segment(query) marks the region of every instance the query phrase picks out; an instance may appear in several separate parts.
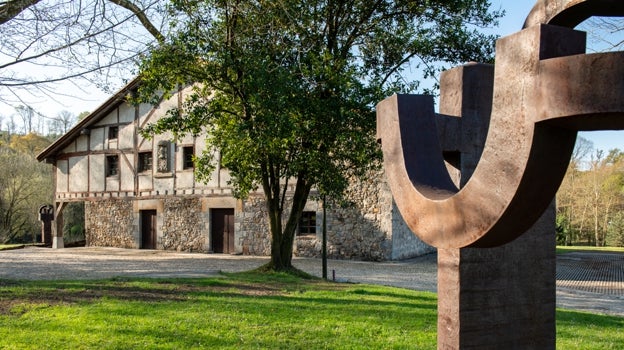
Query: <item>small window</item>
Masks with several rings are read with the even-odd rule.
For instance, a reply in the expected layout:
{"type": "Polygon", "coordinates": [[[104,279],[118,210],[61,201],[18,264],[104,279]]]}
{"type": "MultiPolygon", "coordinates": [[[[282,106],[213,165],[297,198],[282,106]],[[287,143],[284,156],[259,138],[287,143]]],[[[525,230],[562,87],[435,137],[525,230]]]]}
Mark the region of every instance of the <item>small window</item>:
{"type": "Polygon", "coordinates": [[[183,169],[190,169],[194,168],[193,158],[194,154],[194,147],[192,146],[186,146],[184,147],[183,148],[183,169]]]}
{"type": "Polygon", "coordinates": [[[312,235],[316,234],[316,212],[311,211],[309,212],[303,212],[299,224],[298,235],[312,235]]]}
{"type": "Polygon", "coordinates": [[[153,155],[151,151],[149,152],[143,152],[139,153],[138,166],[138,171],[141,172],[147,172],[152,170],[153,162],[153,155]]]}
{"type": "Polygon", "coordinates": [[[110,126],[108,132],[108,139],[110,140],[117,139],[118,137],[118,133],[119,129],[118,126],[110,126]]]}
{"type": "Polygon", "coordinates": [[[116,156],[107,156],[106,159],[106,176],[118,176],[119,174],[119,157],[115,155],[116,156]]]}

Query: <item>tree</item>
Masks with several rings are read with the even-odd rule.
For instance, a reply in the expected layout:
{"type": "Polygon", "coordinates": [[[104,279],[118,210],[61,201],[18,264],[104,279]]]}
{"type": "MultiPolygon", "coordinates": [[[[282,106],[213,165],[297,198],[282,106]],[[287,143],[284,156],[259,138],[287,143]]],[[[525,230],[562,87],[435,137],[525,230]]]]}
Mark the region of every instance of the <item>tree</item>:
{"type": "Polygon", "coordinates": [[[63,110],[58,113],[56,117],[51,119],[49,125],[49,130],[51,134],[58,135],[62,135],[66,133],[74,123],[78,119],[72,113],[66,110],[63,110]]]}
{"type": "MultiPolygon", "coordinates": [[[[402,73],[410,62],[422,68],[427,76],[440,69],[439,62],[490,61],[495,37],[480,34],[476,28],[494,24],[500,13],[488,13],[489,1],[402,1],[338,0],[322,1],[212,0],[190,2],[172,1],[172,8],[176,16],[175,31],[162,46],[153,49],[142,65],[140,99],[155,102],[160,98],[159,91],[173,92],[181,85],[197,83],[181,108],[169,110],[167,117],[146,128],[145,135],[170,131],[177,134],[206,132],[208,143],[219,152],[222,164],[229,169],[237,197],[243,197],[259,186],[266,198],[271,239],[271,261],[268,267],[277,270],[291,270],[292,248],[296,227],[313,186],[321,195],[340,196],[351,177],[362,175],[380,157],[374,136],[375,130],[374,105],[393,91],[414,91],[418,82],[408,83],[402,73]],[[294,193],[288,192],[290,183],[294,183],[294,193]]],[[[211,150],[196,159],[196,175],[205,180],[214,164],[215,152],[211,150]]]]}
{"type": "Polygon", "coordinates": [[[70,81],[79,88],[84,79],[101,88],[106,88],[110,85],[117,87],[122,79],[133,73],[134,64],[150,42],[162,40],[166,22],[162,6],[165,0],[10,0],[0,2],[0,69],[0,101],[9,104],[26,104],[25,99],[43,97],[52,99],[59,94],[55,83],[62,81],[70,81]]]}
{"type": "MultiPolygon", "coordinates": [[[[560,244],[570,244],[584,240],[589,244],[600,246],[618,241],[619,230],[621,226],[620,214],[624,207],[624,152],[618,149],[612,149],[604,156],[605,152],[601,150],[593,150],[593,145],[590,152],[579,152],[575,149],[574,155],[585,154],[589,159],[586,165],[580,166],[581,162],[573,156],[570,167],[557,194],[557,231],[560,244]]],[[[588,147],[586,142],[579,138],[577,142],[577,147],[588,147]]]]}
{"type": "Polygon", "coordinates": [[[595,16],[581,24],[579,29],[587,32],[589,41],[590,48],[595,51],[621,50],[624,46],[624,20],[620,17],[599,17],[595,16]]]}
{"type": "Polygon", "coordinates": [[[17,106],[15,109],[18,114],[22,120],[23,130],[24,134],[27,134],[33,132],[33,120],[35,116],[35,112],[33,108],[29,106],[17,106]]]}
{"type": "Polygon", "coordinates": [[[607,234],[607,245],[611,246],[615,246],[624,247],[624,211],[620,211],[614,215],[609,223],[607,234]]]}
{"type": "Polygon", "coordinates": [[[36,155],[52,143],[46,138],[38,135],[34,133],[30,133],[22,136],[18,135],[14,135],[11,140],[10,147],[14,150],[27,155],[34,159],[36,155]]]}
{"type": "Polygon", "coordinates": [[[37,220],[37,210],[41,204],[51,203],[53,191],[49,165],[40,163],[30,156],[4,146],[0,146],[0,187],[0,243],[35,241],[36,236],[40,229],[40,224],[37,220]]]}
{"type": "Polygon", "coordinates": [[[85,230],[84,226],[85,220],[85,209],[84,202],[73,202],[68,204],[63,210],[63,229],[64,243],[71,243],[85,240],[85,230]]]}
{"type": "MultiPolygon", "coordinates": [[[[575,224],[579,218],[585,219],[583,214],[586,210],[586,206],[579,210],[579,204],[582,198],[586,198],[587,194],[583,192],[584,188],[579,184],[583,173],[584,161],[593,151],[594,147],[592,142],[580,136],[577,139],[566,174],[558,191],[557,196],[557,223],[558,243],[564,245],[570,245],[575,242],[579,233],[579,226],[575,224]]],[[[582,232],[582,224],[580,229],[582,232]]]]}
{"type": "Polygon", "coordinates": [[[84,111],[80,113],[79,114],[77,117],[78,122],[79,121],[84,119],[84,118],[90,114],[90,112],[88,111],[84,111]]]}

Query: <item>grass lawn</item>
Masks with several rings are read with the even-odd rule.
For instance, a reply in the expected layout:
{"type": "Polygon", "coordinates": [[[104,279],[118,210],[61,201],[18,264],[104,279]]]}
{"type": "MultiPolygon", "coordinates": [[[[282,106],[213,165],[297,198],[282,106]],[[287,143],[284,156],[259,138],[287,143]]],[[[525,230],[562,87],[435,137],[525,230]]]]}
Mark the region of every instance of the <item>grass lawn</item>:
{"type": "Polygon", "coordinates": [[[579,251],[598,252],[607,252],[624,253],[624,247],[604,247],[582,246],[556,246],[557,254],[573,252],[579,251]]]}
{"type": "Polygon", "coordinates": [[[24,247],[24,245],[22,244],[0,244],[0,251],[5,250],[18,249],[24,247]]]}
{"type": "MultiPolygon", "coordinates": [[[[317,280],[304,280],[283,274],[259,275],[249,274],[229,274],[221,278],[168,280],[162,279],[119,279],[95,281],[43,281],[29,282],[0,280],[0,349],[263,349],[436,349],[436,294],[379,286],[328,283],[317,280]]],[[[558,309],[558,349],[615,349],[624,343],[624,318],[601,316],[558,309]]]]}

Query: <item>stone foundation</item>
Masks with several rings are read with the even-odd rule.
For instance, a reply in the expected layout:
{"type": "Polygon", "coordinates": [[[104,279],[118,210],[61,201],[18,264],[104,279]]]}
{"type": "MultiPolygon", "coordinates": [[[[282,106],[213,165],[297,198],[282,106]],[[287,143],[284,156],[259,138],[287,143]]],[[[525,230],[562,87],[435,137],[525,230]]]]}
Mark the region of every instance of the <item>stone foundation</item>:
{"type": "MultiPolygon", "coordinates": [[[[377,261],[405,259],[433,252],[434,248],[424,243],[413,234],[404,222],[394,203],[383,172],[379,171],[371,174],[367,180],[355,182],[349,188],[345,197],[351,202],[341,204],[328,201],[327,216],[327,251],[329,259],[347,259],[377,261]]],[[[236,214],[236,224],[237,236],[244,254],[257,255],[270,255],[270,234],[267,222],[267,209],[262,196],[254,196],[245,201],[242,210],[236,214]]],[[[320,257],[322,246],[322,225],[323,211],[321,202],[309,200],[304,211],[315,211],[317,219],[315,235],[297,236],[293,247],[294,255],[302,257],[320,257]]],[[[289,214],[285,210],[284,219],[289,214]]]]}
{"type": "MultiPolygon", "coordinates": [[[[435,250],[421,241],[407,228],[394,203],[383,172],[379,171],[371,174],[367,180],[355,182],[349,187],[345,198],[350,198],[348,203],[327,202],[327,218],[328,258],[333,259],[345,259],[379,261],[405,259],[429,253],[435,250]]],[[[157,210],[157,248],[166,250],[210,253],[210,210],[214,208],[235,207],[233,203],[211,200],[207,197],[172,195],[154,199],[104,199],[86,203],[86,237],[88,246],[108,246],[126,248],[140,248],[140,210],[149,209],[157,210]]],[[[270,233],[267,221],[267,209],[262,194],[253,194],[247,200],[236,203],[234,228],[236,252],[248,255],[270,256],[270,233]]],[[[306,257],[321,257],[323,207],[321,202],[314,200],[313,193],[304,210],[316,213],[316,234],[295,237],[293,251],[295,256],[306,257]]],[[[288,200],[285,207],[291,207],[288,200]]],[[[286,209],[284,219],[289,214],[286,209]]]]}
{"type": "Polygon", "coordinates": [[[242,248],[242,253],[246,255],[256,255],[265,256],[270,255],[270,232],[267,221],[267,208],[263,196],[251,196],[243,202],[242,210],[236,212],[235,217],[235,224],[236,238],[242,248]]]}
{"type": "Polygon", "coordinates": [[[125,248],[138,248],[139,246],[134,236],[135,228],[138,229],[138,225],[134,224],[133,205],[133,201],[128,199],[109,199],[95,202],[85,202],[85,237],[87,246],[103,246],[125,248]]]}
{"type": "Polygon", "coordinates": [[[204,222],[201,201],[199,198],[174,198],[164,199],[164,206],[162,232],[162,237],[159,242],[163,250],[170,250],[190,252],[208,252],[208,231],[204,222]]]}

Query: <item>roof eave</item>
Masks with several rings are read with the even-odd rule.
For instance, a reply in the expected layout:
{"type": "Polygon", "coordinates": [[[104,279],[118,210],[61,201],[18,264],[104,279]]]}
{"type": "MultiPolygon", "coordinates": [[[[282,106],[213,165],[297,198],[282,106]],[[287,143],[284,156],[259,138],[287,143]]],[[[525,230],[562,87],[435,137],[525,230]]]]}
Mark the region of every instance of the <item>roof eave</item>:
{"type": "Polygon", "coordinates": [[[55,161],[57,152],[65,147],[77,137],[84,133],[88,128],[90,126],[94,124],[109,113],[113,109],[117,107],[121,102],[125,101],[127,94],[139,85],[140,78],[136,77],[113,95],[96,109],[80,121],[67,132],[46,148],[37,155],[36,159],[41,162],[42,161],[53,164],[55,161]]]}

